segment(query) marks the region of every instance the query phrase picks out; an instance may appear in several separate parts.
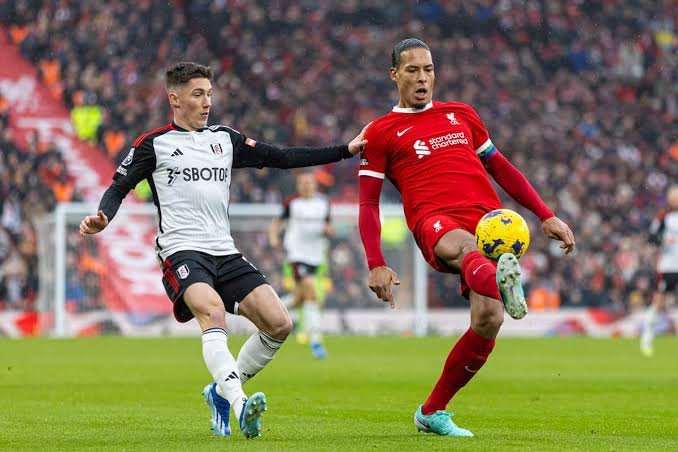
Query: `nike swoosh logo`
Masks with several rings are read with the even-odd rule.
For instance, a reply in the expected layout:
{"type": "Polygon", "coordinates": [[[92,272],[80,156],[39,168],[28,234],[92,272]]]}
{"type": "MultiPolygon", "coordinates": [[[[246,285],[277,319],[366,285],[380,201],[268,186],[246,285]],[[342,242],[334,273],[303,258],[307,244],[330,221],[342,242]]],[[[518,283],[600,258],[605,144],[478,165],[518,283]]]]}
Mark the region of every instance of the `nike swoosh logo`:
{"type": "Polygon", "coordinates": [[[465,370],[472,373],[475,373],[479,370],[473,370],[471,369],[467,366],[465,366],[465,370]]]}
{"type": "Polygon", "coordinates": [[[489,265],[489,263],[484,263],[482,264],[473,271],[472,274],[475,275],[480,268],[486,265],[489,265]]]}
{"type": "Polygon", "coordinates": [[[400,137],[406,133],[406,132],[412,128],[414,127],[412,126],[409,127],[401,131],[397,131],[397,136],[400,137]]]}

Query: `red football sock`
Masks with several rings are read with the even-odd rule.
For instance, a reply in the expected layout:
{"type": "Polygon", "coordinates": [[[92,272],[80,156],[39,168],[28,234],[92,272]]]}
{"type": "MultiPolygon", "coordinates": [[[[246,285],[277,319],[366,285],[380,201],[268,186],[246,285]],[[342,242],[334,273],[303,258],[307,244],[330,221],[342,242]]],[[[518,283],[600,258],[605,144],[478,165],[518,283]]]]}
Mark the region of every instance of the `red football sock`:
{"type": "Polygon", "coordinates": [[[462,274],[466,283],[471,290],[481,295],[500,300],[501,298],[496,280],[496,264],[478,251],[472,251],[465,256],[462,262],[462,274]]]}
{"type": "Polygon", "coordinates": [[[442,373],[435,386],[422,408],[423,414],[430,414],[438,410],[444,410],[449,402],[459,389],[466,385],[486,361],[495,344],[495,339],[487,339],[481,336],[470,328],[469,328],[452,349],[447,358],[442,373]]]}

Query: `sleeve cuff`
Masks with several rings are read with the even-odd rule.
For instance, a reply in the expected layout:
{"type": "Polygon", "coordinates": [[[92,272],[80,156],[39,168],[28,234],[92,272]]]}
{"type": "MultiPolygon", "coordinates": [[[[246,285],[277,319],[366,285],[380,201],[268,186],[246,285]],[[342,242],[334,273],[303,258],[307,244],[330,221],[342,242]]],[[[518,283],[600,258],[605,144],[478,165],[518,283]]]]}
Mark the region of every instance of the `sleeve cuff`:
{"type": "Polygon", "coordinates": [[[384,266],[386,266],[386,263],[382,255],[378,257],[373,259],[368,259],[368,266],[369,270],[371,270],[377,267],[384,266]]]}
{"type": "Polygon", "coordinates": [[[541,222],[543,222],[553,217],[555,217],[555,213],[549,209],[541,213],[540,211],[538,214],[538,216],[541,222]]]}
{"type": "Polygon", "coordinates": [[[353,157],[353,153],[352,155],[349,150],[348,145],[343,145],[341,149],[341,155],[342,159],[345,159],[353,157]]]}

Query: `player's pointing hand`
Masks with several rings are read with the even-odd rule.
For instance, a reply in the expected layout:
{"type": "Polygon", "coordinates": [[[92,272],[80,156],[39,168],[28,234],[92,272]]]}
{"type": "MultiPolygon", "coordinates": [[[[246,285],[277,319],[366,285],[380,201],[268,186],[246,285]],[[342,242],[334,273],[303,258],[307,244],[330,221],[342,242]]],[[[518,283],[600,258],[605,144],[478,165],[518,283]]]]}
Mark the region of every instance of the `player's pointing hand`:
{"type": "Polygon", "coordinates": [[[563,243],[559,247],[564,249],[566,254],[570,253],[574,250],[575,244],[574,236],[569,226],[557,217],[554,216],[544,221],[542,225],[542,228],[547,237],[555,240],[559,240],[563,243]]]}
{"type": "Polygon", "coordinates": [[[364,127],[361,131],[348,145],[349,151],[352,155],[356,155],[358,153],[362,151],[363,147],[367,144],[367,140],[364,139],[364,136],[368,127],[370,126],[371,122],[364,127]]]}
{"type": "Polygon", "coordinates": [[[97,215],[93,215],[87,216],[81,221],[80,226],[80,233],[83,237],[89,234],[95,234],[103,230],[108,224],[108,219],[102,210],[99,210],[97,215]]]}
{"type": "Polygon", "coordinates": [[[381,300],[390,304],[392,310],[395,306],[393,295],[391,289],[391,284],[399,285],[400,281],[396,273],[390,268],[386,266],[380,266],[374,268],[369,271],[368,284],[370,288],[381,300]]]}

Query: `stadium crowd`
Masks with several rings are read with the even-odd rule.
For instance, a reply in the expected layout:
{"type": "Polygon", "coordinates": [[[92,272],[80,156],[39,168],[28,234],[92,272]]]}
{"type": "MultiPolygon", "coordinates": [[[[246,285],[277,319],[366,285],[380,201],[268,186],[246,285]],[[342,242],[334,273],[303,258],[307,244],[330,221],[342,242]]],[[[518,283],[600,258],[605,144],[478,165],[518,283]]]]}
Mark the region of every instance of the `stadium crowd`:
{"type": "MultiPolygon", "coordinates": [[[[68,176],[64,159],[52,142],[42,140],[35,134],[23,150],[18,146],[8,125],[9,113],[6,100],[0,97],[0,205],[0,309],[33,311],[39,290],[38,269],[39,250],[38,237],[40,222],[59,202],[80,201],[81,197],[75,189],[73,177],[68,176]]],[[[67,254],[68,280],[66,284],[67,309],[75,311],[100,307],[99,283],[104,267],[96,258],[98,253],[94,243],[80,240],[76,230],[67,238],[67,254]]]]}
{"type": "Polygon", "coordinates": [[[37,274],[27,271],[31,265],[35,268],[38,259],[36,235],[30,219],[52,208],[54,203],[52,192],[37,175],[38,171],[51,174],[50,168],[45,159],[40,159],[35,152],[22,152],[18,150],[12,138],[11,131],[7,126],[9,115],[6,99],[2,98],[0,103],[5,106],[0,114],[0,201],[0,277],[0,309],[25,309],[35,299],[38,288],[37,274]]]}
{"type": "MultiPolygon", "coordinates": [[[[192,60],[210,64],[216,71],[211,123],[226,123],[259,140],[282,144],[322,144],[348,141],[364,124],[389,110],[398,99],[388,75],[391,46],[402,38],[416,35],[430,45],[436,65],[435,100],[456,100],[471,104],[485,121],[494,142],[532,182],[545,199],[576,233],[578,250],[574,259],[561,259],[559,250],[539,235],[539,226],[528,213],[534,244],[522,261],[532,307],[603,306],[622,311],[648,302],[652,288],[655,249],[647,243],[647,226],[662,204],[667,185],[678,180],[678,52],[678,10],[672,0],[608,0],[597,2],[557,0],[546,2],[499,0],[390,2],[387,8],[377,0],[312,1],[218,0],[175,1],[170,9],[163,0],[121,1],[22,0],[0,3],[0,17],[14,43],[38,68],[51,93],[72,109],[85,106],[98,106],[102,115],[92,134],[87,134],[111,159],[120,161],[134,137],[169,120],[162,82],[165,67],[176,60],[192,60]]],[[[329,303],[373,305],[364,292],[364,260],[355,234],[332,253],[330,266],[335,282],[345,285],[329,303]]],[[[272,170],[241,170],[235,173],[231,186],[233,202],[279,202],[293,187],[291,174],[272,170]]],[[[335,201],[357,201],[356,161],[346,161],[316,171],[320,182],[335,201]]],[[[12,242],[33,214],[23,213],[23,222],[11,218],[19,197],[26,200],[36,187],[9,187],[3,182],[2,225],[12,242]]],[[[430,275],[431,306],[467,306],[456,293],[456,278],[430,275]]],[[[34,151],[3,153],[3,173],[12,157],[38,165],[34,151]]],[[[0,256],[2,268],[29,266],[30,253],[21,259],[0,256]]],[[[252,256],[265,256],[266,240],[259,240],[252,256]]],[[[387,201],[399,201],[393,189],[384,193],[387,201]]]]}

